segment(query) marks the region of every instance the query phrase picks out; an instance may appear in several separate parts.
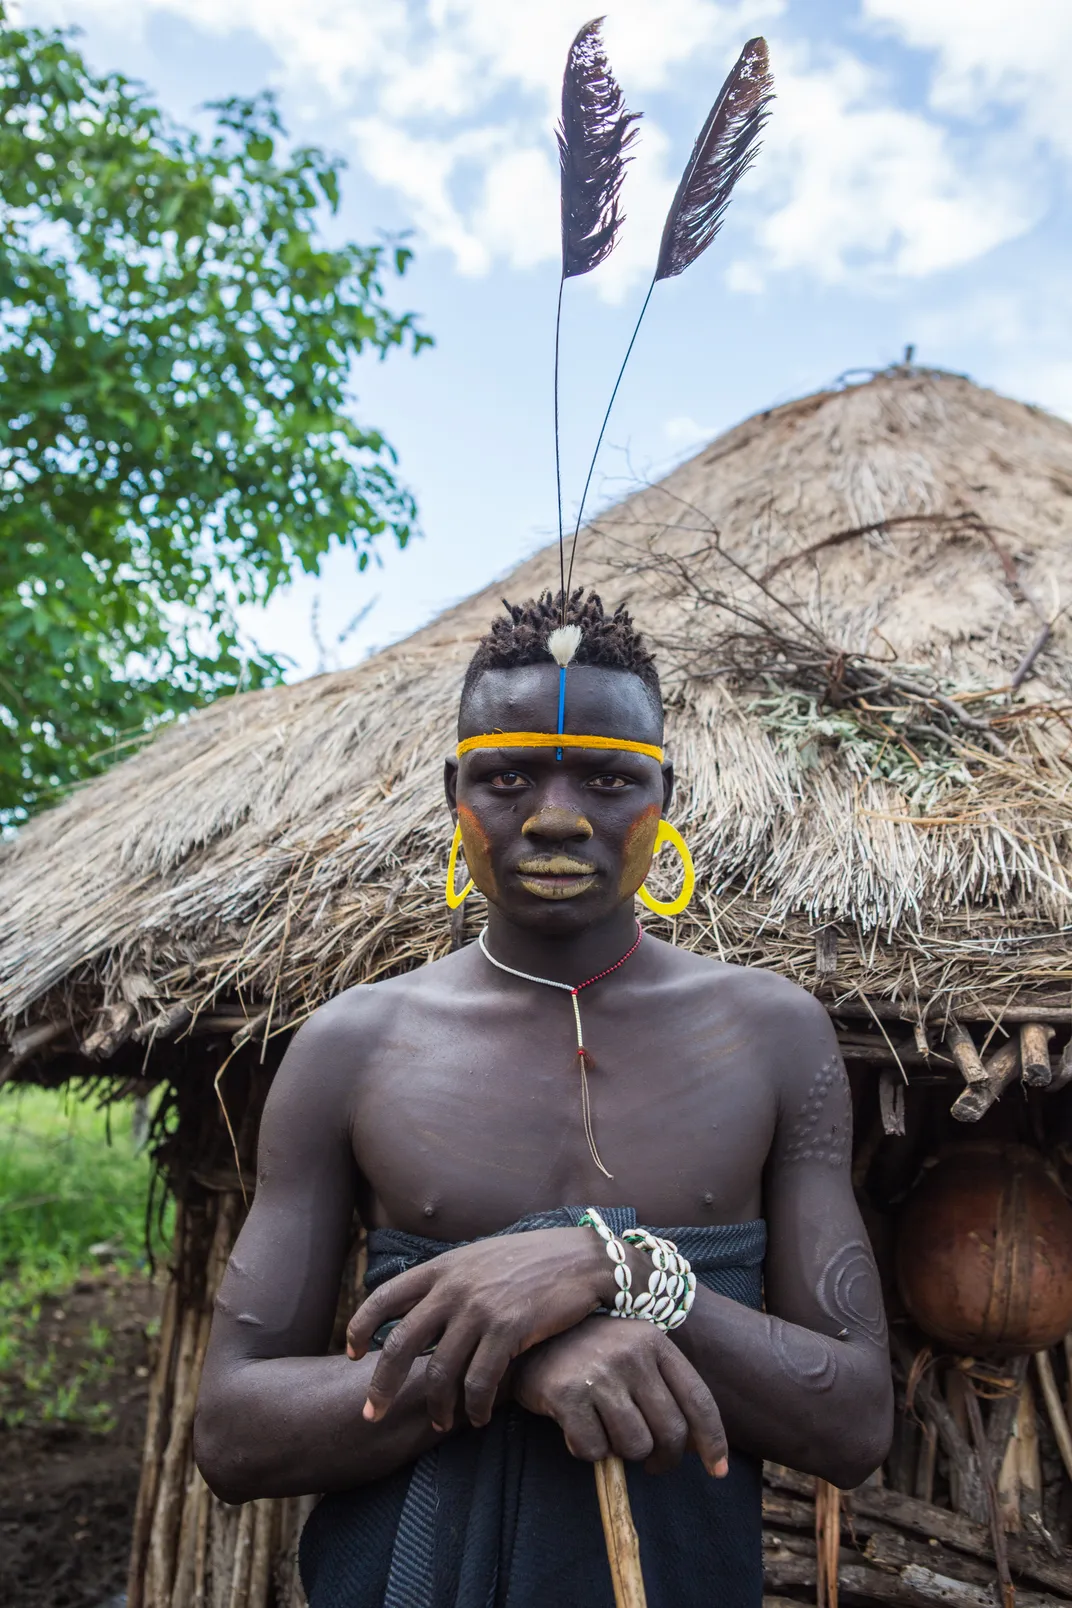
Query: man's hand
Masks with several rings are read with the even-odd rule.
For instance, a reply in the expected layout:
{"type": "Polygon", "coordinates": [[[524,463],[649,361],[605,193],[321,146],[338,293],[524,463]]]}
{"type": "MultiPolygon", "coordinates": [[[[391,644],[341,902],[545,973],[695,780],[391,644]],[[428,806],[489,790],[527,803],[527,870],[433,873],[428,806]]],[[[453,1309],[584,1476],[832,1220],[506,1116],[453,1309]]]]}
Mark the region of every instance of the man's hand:
{"type": "Polygon", "coordinates": [[[718,1409],[709,1388],[672,1342],[650,1323],[597,1316],[539,1346],[518,1363],[513,1377],[513,1398],[530,1412],[553,1418],[562,1428],[570,1453],[591,1463],[613,1454],[631,1461],[643,1461],[649,1472],[664,1472],[676,1466],[688,1448],[696,1449],[709,1473],[719,1478],[728,1471],[727,1443],[718,1409]]]}
{"type": "Polygon", "coordinates": [[[390,1319],[402,1319],[388,1335],[368,1389],[364,1417],[375,1422],[388,1413],[416,1358],[434,1344],[425,1375],[429,1414],[436,1429],[451,1429],[460,1394],[469,1420],[479,1428],[490,1419],[498,1387],[512,1359],[533,1346],[576,1325],[601,1304],[612,1305],[616,1289],[614,1267],[597,1235],[589,1228],[554,1228],[486,1239],[446,1253],[389,1281],[371,1294],[351,1320],[347,1333],[347,1352],[354,1359],[365,1355],[378,1328],[390,1319]]]}

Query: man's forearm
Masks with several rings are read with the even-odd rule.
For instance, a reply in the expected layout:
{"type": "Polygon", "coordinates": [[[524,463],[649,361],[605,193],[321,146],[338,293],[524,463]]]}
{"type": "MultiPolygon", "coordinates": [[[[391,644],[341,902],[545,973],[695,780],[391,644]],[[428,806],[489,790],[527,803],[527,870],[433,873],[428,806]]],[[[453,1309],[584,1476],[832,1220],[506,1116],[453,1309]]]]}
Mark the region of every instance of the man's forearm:
{"type": "Polygon", "coordinates": [[[888,1447],[892,1421],[892,1397],[888,1363],[882,1339],[852,1336],[833,1338],[751,1309],[701,1288],[688,1321],[672,1336],[711,1389],[717,1401],[731,1446],[819,1475],[846,1489],[859,1483],[879,1464],[888,1447]]]}
{"type": "Polygon", "coordinates": [[[410,1463],[444,1437],[429,1424],[424,1385],[425,1358],[419,1359],[391,1412],[379,1423],[368,1423],[362,1415],[368,1384],[378,1356],[374,1353],[357,1362],[342,1356],[256,1360],[230,1366],[202,1388],[195,1428],[195,1453],[199,1468],[213,1491],[225,1501],[240,1502],[260,1498],[323,1492],[377,1480],[410,1463]]]}

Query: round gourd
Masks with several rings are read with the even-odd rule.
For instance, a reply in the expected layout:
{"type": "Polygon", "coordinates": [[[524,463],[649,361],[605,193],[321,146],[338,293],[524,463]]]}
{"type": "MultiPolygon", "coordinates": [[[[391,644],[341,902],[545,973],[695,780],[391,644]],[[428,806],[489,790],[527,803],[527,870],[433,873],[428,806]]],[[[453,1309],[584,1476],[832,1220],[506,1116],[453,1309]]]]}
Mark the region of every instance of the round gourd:
{"type": "Polygon", "coordinates": [[[904,1207],[898,1231],[896,1266],[898,1284],[906,1309],[924,1332],[952,1349],[965,1353],[991,1351],[1008,1355],[1046,1349],[1072,1328],[1072,1207],[1037,1153],[1021,1146],[970,1143],[949,1148],[913,1192],[904,1207]]]}

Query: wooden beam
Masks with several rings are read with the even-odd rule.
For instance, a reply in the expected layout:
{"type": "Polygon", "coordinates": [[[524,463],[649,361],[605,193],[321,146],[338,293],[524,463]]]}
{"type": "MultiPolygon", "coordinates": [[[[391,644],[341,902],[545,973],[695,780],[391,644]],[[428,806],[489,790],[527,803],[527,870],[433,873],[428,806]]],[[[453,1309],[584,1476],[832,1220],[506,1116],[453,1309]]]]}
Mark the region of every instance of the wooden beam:
{"type": "Polygon", "coordinates": [[[1072,1039],[1066,1045],[1060,1062],[1055,1070],[1047,1087],[1048,1092],[1055,1093],[1072,1083],[1072,1039]]]}
{"type": "Polygon", "coordinates": [[[1054,1035],[1054,1027],[1038,1022],[1021,1024],[1019,1033],[1022,1071],[1022,1078],[1025,1085],[1043,1087],[1050,1083],[1052,1076],[1049,1051],[1049,1041],[1054,1035]]]}
{"type": "MultiPolygon", "coordinates": [[[[956,1002],[955,1017],[962,1023],[1005,1023],[1042,1022],[1066,1027],[1072,1024],[1072,992],[1059,996],[1043,996],[1026,1003],[989,1008],[964,1001],[956,1002]]],[[[940,1025],[953,1011],[952,1001],[936,1002],[921,1011],[888,1001],[869,998],[866,1011],[861,1005],[857,996],[851,994],[827,1006],[832,1016],[868,1020],[874,1015],[886,1021],[898,1021],[910,1026],[919,1020],[921,1014],[929,1022],[940,1025]]]]}
{"type": "Polygon", "coordinates": [[[892,1067],[884,1067],[880,1075],[879,1093],[880,1111],[883,1130],[886,1135],[903,1137],[905,1133],[905,1083],[898,1070],[892,1067]]]}
{"type": "Polygon", "coordinates": [[[11,1050],[0,1062],[0,1088],[4,1085],[19,1068],[42,1050],[55,1043],[57,1039],[69,1032],[69,1023],[42,1023],[15,1032],[10,1039],[11,1050]]]}
{"type": "Polygon", "coordinates": [[[971,1036],[956,1018],[950,1020],[946,1030],[945,1043],[965,1083],[970,1087],[987,1082],[987,1073],[977,1049],[971,1036]]]}
{"type": "MultiPolygon", "coordinates": [[[[993,1550],[987,1527],[946,1509],[878,1486],[865,1485],[846,1493],[846,1513],[855,1525],[858,1519],[872,1518],[978,1558],[993,1560],[993,1550]]],[[[1055,1557],[1046,1547],[1023,1537],[1008,1536],[1006,1542],[1012,1574],[1049,1588],[1072,1599],[1072,1559],[1067,1555],[1055,1557]]],[[[765,1484],[803,1498],[812,1498],[814,1479],[776,1464],[764,1465],[765,1484]]]]}
{"type": "Polygon", "coordinates": [[[1005,1041],[983,1064],[985,1078],[983,1082],[972,1084],[962,1092],[951,1108],[951,1113],[955,1119],[962,1122],[977,1121],[1020,1076],[1020,1046],[1017,1038],[1005,1041]]]}

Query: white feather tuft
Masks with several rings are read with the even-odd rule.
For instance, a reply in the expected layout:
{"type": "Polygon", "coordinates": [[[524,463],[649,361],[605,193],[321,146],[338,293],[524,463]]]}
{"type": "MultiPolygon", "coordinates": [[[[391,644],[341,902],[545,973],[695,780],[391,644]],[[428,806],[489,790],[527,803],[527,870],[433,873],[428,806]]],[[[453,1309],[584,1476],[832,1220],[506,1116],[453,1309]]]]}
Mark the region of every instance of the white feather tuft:
{"type": "Polygon", "coordinates": [[[582,630],[577,624],[571,624],[554,630],[548,635],[547,646],[553,659],[563,668],[571,662],[580,644],[582,637],[582,630]]]}

